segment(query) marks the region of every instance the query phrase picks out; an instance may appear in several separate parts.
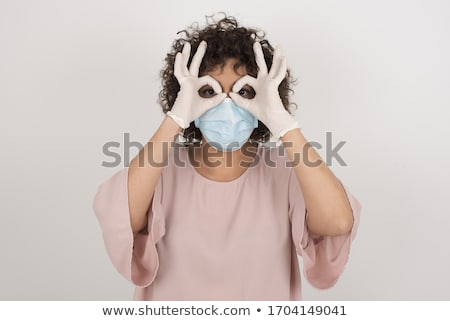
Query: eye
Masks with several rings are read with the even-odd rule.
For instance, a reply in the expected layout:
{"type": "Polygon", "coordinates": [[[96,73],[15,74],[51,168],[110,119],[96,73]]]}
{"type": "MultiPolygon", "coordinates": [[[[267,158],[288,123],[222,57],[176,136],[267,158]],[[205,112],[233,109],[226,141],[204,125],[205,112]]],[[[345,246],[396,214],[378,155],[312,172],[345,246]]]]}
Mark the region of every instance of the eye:
{"type": "Polygon", "coordinates": [[[253,88],[247,85],[246,85],[238,91],[238,94],[243,97],[249,99],[250,99],[254,98],[256,94],[253,88]]]}
{"type": "Polygon", "coordinates": [[[246,89],[242,88],[238,93],[240,94],[238,95],[244,96],[249,94],[249,91],[246,89]]]}
{"type": "Polygon", "coordinates": [[[201,97],[204,98],[209,98],[215,96],[216,94],[214,90],[211,86],[207,85],[205,85],[201,87],[198,92],[201,97]]]}

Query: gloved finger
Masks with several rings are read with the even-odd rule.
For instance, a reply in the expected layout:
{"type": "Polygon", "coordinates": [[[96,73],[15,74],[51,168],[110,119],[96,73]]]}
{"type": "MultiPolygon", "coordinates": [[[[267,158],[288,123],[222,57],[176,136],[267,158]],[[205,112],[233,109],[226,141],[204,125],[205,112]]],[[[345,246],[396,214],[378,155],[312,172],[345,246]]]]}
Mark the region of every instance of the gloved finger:
{"type": "Polygon", "coordinates": [[[212,77],[208,75],[206,75],[199,78],[199,83],[200,87],[206,85],[208,85],[212,87],[214,91],[214,92],[218,94],[223,92],[222,88],[218,81],[216,80],[212,77]]]}
{"type": "Polygon", "coordinates": [[[258,77],[262,76],[266,76],[268,72],[267,70],[267,66],[265,61],[264,56],[261,45],[259,42],[255,42],[253,46],[253,49],[255,54],[255,58],[257,65],[259,69],[258,73],[258,77]]]}
{"type": "Polygon", "coordinates": [[[189,42],[186,42],[184,45],[182,52],[182,61],[181,65],[183,74],[185,77],[189,76],[189,70],[188,72],[187,64],[189,60],[191,48],[191,46],[189,42]]]}
{"type": "Polygon", "coordinates": [[[257,81],[257,79],[251,76],[247,75],[238,80],[233,86],[232,89],[232,91],[236,93],[237,92],[241,89],[247,84],[252,87],[254,88],[256,87],[255,85],[257,81]]]}
{"type": "Polygon", "coordinates": [[[286,57],[282,57],[281,59],[281,63],[278,71],[275,77],[274,78],[276,82],[276,83],[280,84],[286,76],[287,70],[287,61],[286,57]]]}
{"type": "Polygon", "coordinates": [[[238,106],[248,110],[251,102],[251,100],[249,99],[244,98],[238,94],[233,92],[230,92],[229,95],[231,98],[238,106]]]}
{"type": "Polygon", "coordinates": [[[276,78],[276,76],[278,73],[282,60],[282,51],[281,46],[277,46],[275,49],[272,62],[272,65],[270,69],[269,76],[271,78],[276,78]]]}
{"type": "Polygon", "coordinates": [[[182,69],[182,64],[183,60],[181,52],[178,52],[176,55],[175,59],[174,68],[174,74],[178,81],[181,82],[181,81],[184,77],[184,75],[182,69]]]}
{"type": "Polygon", "coordinates": [[[192,60],[189,70],[189,74],[196,77],[198,76],[200,66],[206,50],[207,45],[205,41],[202,41],[199,45],[195,54],[192,60]]]}
{"type": "Polygon", "coordinates": [[[212,108],[218,105],[226,98],[227,94],[225,93],[221,93],[209,98],[202,98],[202,104],[201,104],[197,106],[198,110],[196,110],[196,112],[199,116],[211,108],[212,108]]]}
{"type": "Polygon", "coordinates": [[[225,93],[220,93],[210,98],[212,105],[212,106],[216,106],[224,100],[227,96],[227,94],[225,93]]]}
{"type": "Polygon", "coordinates": [[[245,98],[236,93],[231,92],[229,94],[232,100],[240,107],[247,110],[248,111],[255,117],[260,120],[261,120],[261,111],[260,111],[258,106],[255,102],[254,100],[245,98]]]}

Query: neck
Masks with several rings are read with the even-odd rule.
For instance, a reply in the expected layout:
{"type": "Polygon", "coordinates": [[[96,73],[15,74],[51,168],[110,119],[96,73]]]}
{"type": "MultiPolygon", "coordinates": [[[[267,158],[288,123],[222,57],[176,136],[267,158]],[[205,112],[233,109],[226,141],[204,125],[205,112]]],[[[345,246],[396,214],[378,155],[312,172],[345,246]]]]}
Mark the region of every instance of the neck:
{"type": "Polygon", "coordinates": [[[248,142],[243,145],[241,149],[229,152],[225,151],[221,151],[204,142],[201,146],[193,147],[190,148],[189,153],[190,160],[192,164],[201,175],[212,180],[221,181],[230,181],[235,179],[244,173],[247,168],[252,165],[257,151],[257,144],[253,144],[248,142]]]}

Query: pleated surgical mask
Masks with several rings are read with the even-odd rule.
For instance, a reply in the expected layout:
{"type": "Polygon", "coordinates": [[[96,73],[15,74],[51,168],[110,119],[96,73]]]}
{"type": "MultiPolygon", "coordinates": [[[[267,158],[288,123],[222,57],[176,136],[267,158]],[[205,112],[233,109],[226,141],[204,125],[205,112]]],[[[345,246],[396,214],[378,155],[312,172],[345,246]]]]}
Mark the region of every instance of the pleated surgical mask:
{"type": "Polygon", "coordinates": [[[208,143],[219,150],[224,151],[233,151],[241,148],[243,145],[249,138],[254,129],[258,126],[258,120],[248,111],[236,105],[231,98],[225,98],[220,104],[210,109],[195,120],[195,126],[199,128],[202,134],[208,143]]]}

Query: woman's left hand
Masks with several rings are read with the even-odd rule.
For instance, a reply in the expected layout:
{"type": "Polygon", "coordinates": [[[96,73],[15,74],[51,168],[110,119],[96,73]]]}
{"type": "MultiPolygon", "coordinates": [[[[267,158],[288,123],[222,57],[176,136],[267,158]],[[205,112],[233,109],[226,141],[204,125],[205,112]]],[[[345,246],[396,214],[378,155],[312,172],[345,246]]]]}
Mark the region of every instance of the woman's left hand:
{"type": "Polygon", "coordinates": [[[279,85],[286,76],[287,68],[286,58],[282,56],[280,46],[275,49],[271,68],[269,73],[266,64],[261,46],[259,42],[255,42],[253,47],[256,61],[259,70],[256,78],[248,75],[241,78],[233,86],[232,91],[229,95],[235,102],[239,106],[248,110],[257,118],[265,124],[276,139],[280,138],[287,132],[295,128],[299,128],[299,124],[283,106],[278,90],[279,85]],[[256,94],[254,98],[250,99],[244,98],[237,93],[247,84],[254,89],[256,94]]]}

